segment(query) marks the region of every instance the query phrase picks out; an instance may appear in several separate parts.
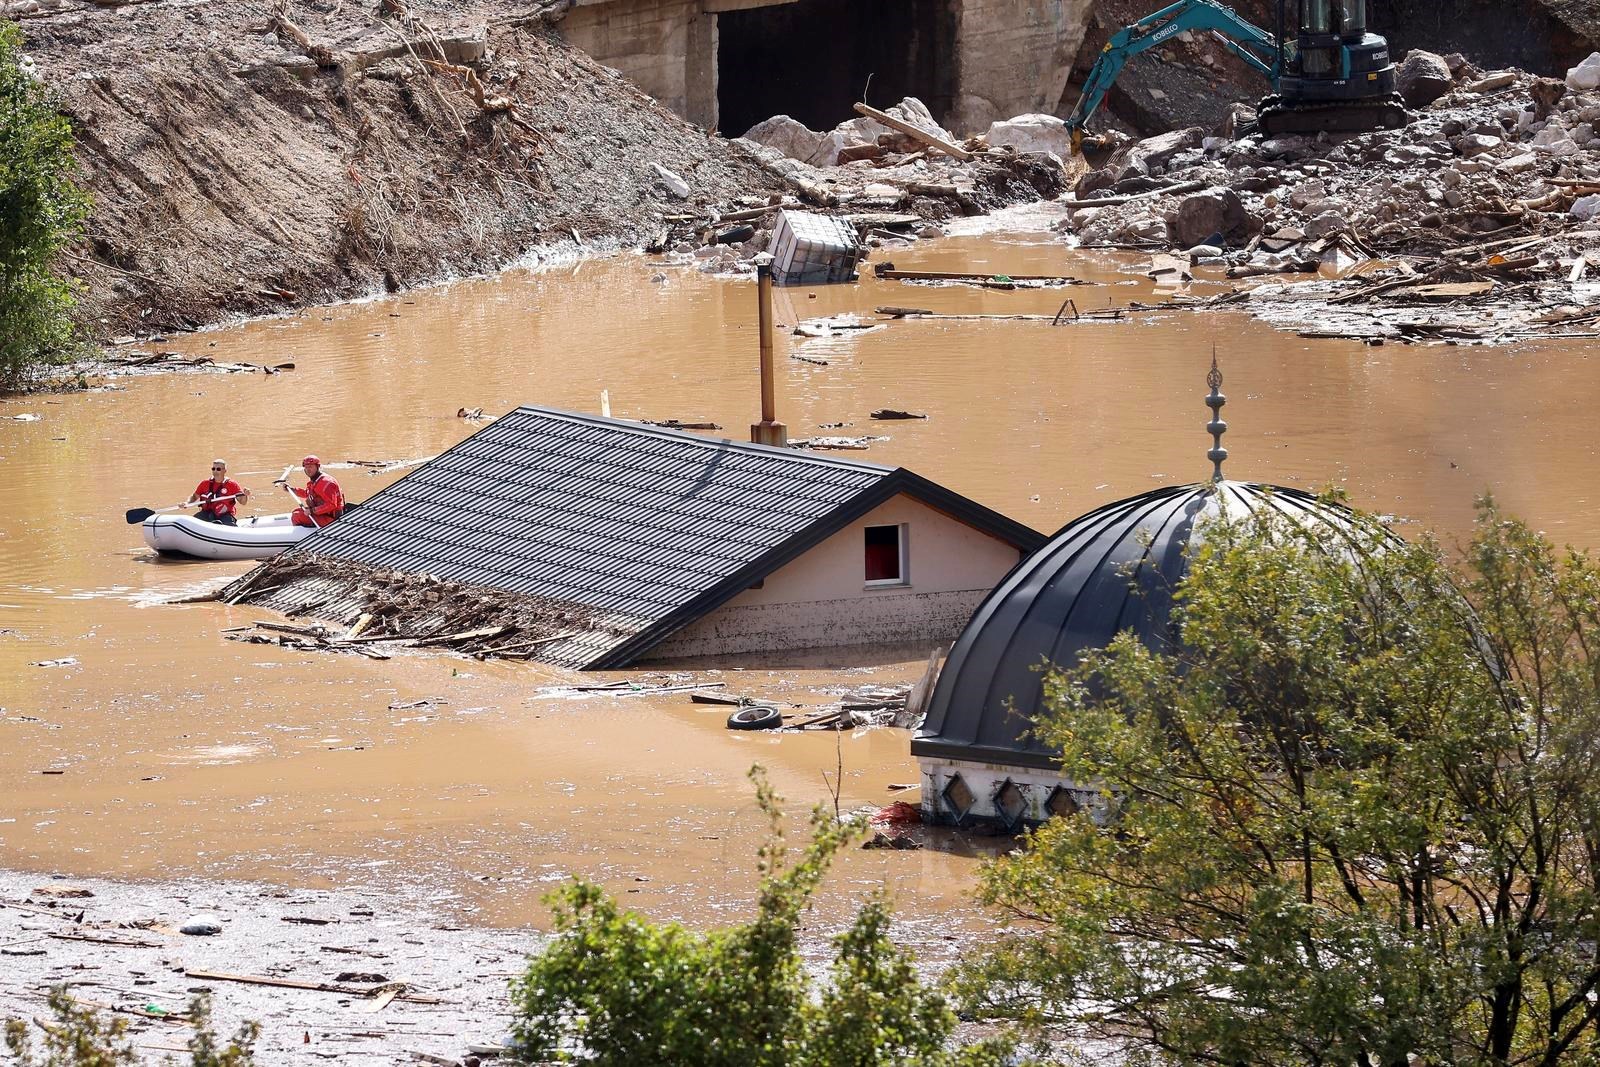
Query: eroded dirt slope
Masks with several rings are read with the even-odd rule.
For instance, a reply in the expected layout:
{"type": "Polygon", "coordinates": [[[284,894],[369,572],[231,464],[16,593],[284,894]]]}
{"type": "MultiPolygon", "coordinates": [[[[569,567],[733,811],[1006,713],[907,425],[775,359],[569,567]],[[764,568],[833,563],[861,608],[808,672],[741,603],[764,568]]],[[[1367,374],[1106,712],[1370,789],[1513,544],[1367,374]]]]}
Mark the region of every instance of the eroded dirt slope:
{"type": "Polygon", "coordinates": [[[77,128],[84,182],[96,199],[88,239],[69,264],[86,284],[85,315],[100,335],[177,329],[496,267],[542,244],[636,239],[664,215],[777,188],[774,179],[719,140],[682,120],[600,64],[560,41],[535,7],[386,4],[382,15],[367,5],[308,3],[279,8],[230,0],[170,0],[108,8],[70,0],[42,0],[54,4],[21,17],[29,51],[77,128]],[[652,163],[682,175],[691,192],[679,197],[652,163]],[[474,77],[488,109],[475,100],[474,77]]]}

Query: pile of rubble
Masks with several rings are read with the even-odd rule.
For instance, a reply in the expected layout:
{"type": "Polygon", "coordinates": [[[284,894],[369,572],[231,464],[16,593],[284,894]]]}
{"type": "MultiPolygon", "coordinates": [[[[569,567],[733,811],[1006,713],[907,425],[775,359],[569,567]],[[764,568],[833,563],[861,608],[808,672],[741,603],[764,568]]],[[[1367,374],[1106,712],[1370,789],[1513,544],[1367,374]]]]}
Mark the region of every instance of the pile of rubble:
{"type": "Polygon", "coordinates": [[[212,595],[229,605],[250,604],[279,611],[290,618],[305,616],[323,620],[328,624],[302,625],[260,622],[225,632],[230,639],[307,650],[347,652],[383,660],[399,648],[431,648],[480,658],[537,659],[546,648],[607,627],[581,606],[488,589],[470,587],[424,575],[416,575],[293,551],[268,561],[212,595]]]}
{"type": "Polygon", "coordinates": [[[1484,73],[1462,58],[1412,52],[1402,65],[1400,85],[1415,118],[1405,129],[1339,136],[1265,138],[1251,129],[1251,110],[1237,104],[1224,130],[1213,137],[1193,128],[1118,146],[1101,166],[1077,180],[1062,227],[1079,246],[1182,252],[1195,268],[1217,268],[1233,279],[1269,274],[1319,274],[1322,283],[1263,286],[1223,298],[1256,306],[1291,302],[1301,310],[1265,316],[1322,334],[1401,340],[1440,333],[1406,326],[1460,326],[1456,340],[1492,340],[1548,332],[1552,319],[1567,324],[1585,305],[1582,279],[1600,239],[1600,53],[1557,80],[1514,70],[1484,73]],[[1309,308],[1320,299],[1360,306],[1334,317],[1309,308]],[[1401,311],[1373,309],[1379,298],[1414,305],[1401,311]]]}
{"type": "Polygon", "coordinates": [[[749,271],[755,256],[768,248],[780,208],[822,209],[850,220],[873,247],[943,235],[938,223],[951,217],[980,215],[1008,205],[1056,198],[1066,191],[1076,176],[1062,122],[1049,116],[1022,116],[993,126],[987,135],[962,140],[937,124],[922,101],[910,96],[884,112],[858,104],[861,115],[826,132],[813,131],[786,115],[774,116],[729,143],[788,188],[787,197],[756,196],[733,202],[718,214],[669,216],[648,249],[720,274],[749,271]]]}

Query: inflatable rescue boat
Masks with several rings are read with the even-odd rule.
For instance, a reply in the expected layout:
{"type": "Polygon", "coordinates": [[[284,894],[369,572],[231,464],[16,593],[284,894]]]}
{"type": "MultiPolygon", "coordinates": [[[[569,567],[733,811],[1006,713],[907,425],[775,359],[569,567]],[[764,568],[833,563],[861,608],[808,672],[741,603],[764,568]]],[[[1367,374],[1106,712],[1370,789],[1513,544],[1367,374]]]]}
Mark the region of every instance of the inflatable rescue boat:
{"type": "Polygon", "coordinates": [[[140,526],[145,543],[162,556],[216,560],[254,560],[270,558],[295,545],[315,532],[315,528],[292,525],[289,512],[280,515],[256,516],[240,520],[237,527],[207,522],[190,515],[154,514],[145,519],[140,526]]]}

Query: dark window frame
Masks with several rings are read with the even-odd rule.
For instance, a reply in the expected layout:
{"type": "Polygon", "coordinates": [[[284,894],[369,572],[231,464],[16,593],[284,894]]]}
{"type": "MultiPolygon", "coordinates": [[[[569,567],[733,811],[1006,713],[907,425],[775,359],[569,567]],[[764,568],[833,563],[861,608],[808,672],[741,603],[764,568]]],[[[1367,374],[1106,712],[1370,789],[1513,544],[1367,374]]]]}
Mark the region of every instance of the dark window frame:
{"type": "Polygon", "coordinates": [[[871,588],[909,585],[908,523],[888,523],[863,526],[864,572],[864,584],[871,588]],[[874,533],[879,531],[893,531],[893,573],[889,574],[886,567],[884,550],[889,547],[883,539],[874,544],[874,533]]]}

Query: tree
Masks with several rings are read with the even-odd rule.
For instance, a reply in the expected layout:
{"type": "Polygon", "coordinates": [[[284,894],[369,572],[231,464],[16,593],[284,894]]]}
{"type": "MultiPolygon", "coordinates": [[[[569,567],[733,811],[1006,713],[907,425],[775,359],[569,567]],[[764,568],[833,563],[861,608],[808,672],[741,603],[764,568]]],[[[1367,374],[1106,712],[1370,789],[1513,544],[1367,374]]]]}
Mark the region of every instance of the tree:
{"type": "Polygon", "coordinates": [[[760,888],[753,920],[702,934],[623,911],[597,886],[578,880],[553,895],[555,938],[512,986],[521,1054],[530,1059],[631,1067],[646,1063],[705,1067],[978,1067],[1002,1062],[1007,1046],[997,1041],[951,1051],[945,1047],[957,1021],[942,996],[921,982],[909,957],[888,939],[888,910],[880,898],[868,902],[848,931],[836,938],[837,955],[828,988],[815,992],[799,951],[797,926],[838,849],[859,836],[860,823],[841,822],[819,806],[811,815],[811,838],[798,862],[789,863],[783,839],[779,803],[759,766],[751,771],[759,805],[771,824],[769,837],[759,854],[760,888]]]}
{"type": "Polygon", "coordinates": [[[962,980],[980,1009],[1127,1042],[1150,1062],[1182,1064],[1539,1064],[1600,1062],[1600,602],[1600,568],[1585,555],[1553,547],[1486,501],[1457,574],[1431,539],[1406,545],[1368,516],[1353,515],[1349,529],[1296,527],[1272,513],[1207,527],[1177,598],[1175,647],[1154,652],[1126,636],[1046,681],[1053,712],[1040,729],[1062,750],[1065,775],[1103,791],[1100,810],[1050,822],[1022,852],[986,872],[984,895],[1019,918],[1017,932],[962,980]]]}
{"type": "Polygon", "coordinates": [[[74,349],[75,333],[69,314],[73,304],[73,285],[51,272],[59,253],[77,238],[88,211],[88,199],[71,181],[75,166],[71,125],[59,114],[49,93],[24,64],[20,32],[14,23],[0,21],[0,389],[22,385],[39,366],[65,359],[74,349]]]}

